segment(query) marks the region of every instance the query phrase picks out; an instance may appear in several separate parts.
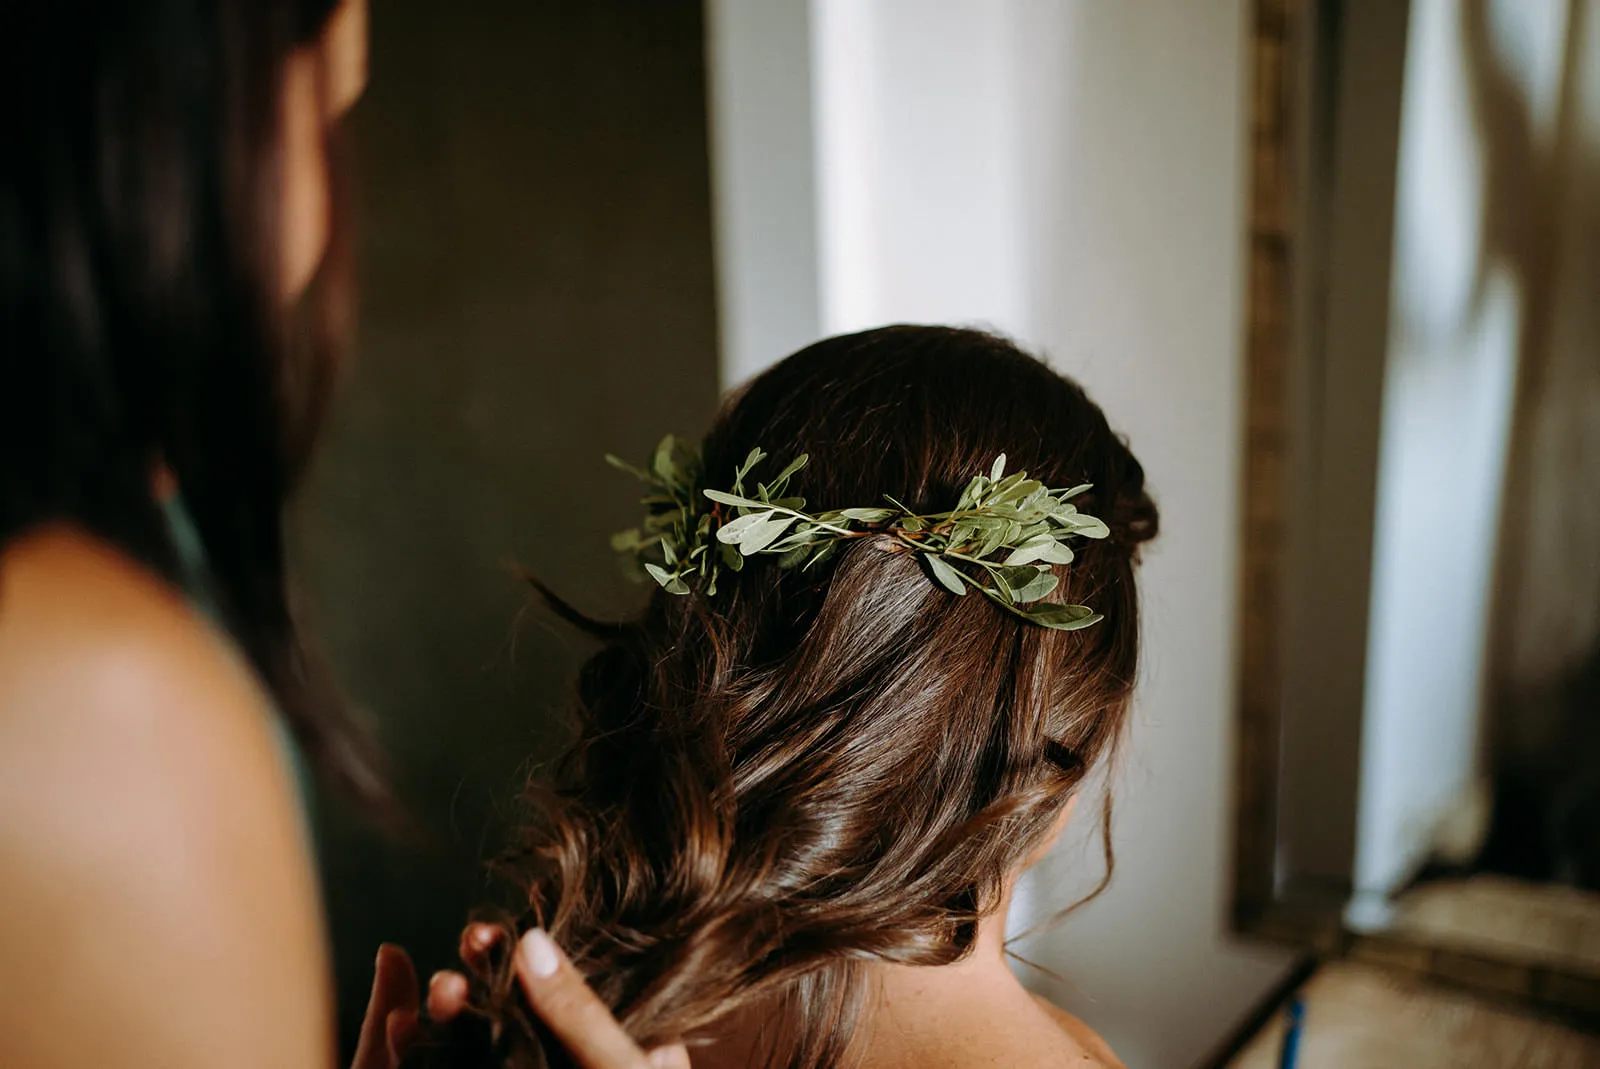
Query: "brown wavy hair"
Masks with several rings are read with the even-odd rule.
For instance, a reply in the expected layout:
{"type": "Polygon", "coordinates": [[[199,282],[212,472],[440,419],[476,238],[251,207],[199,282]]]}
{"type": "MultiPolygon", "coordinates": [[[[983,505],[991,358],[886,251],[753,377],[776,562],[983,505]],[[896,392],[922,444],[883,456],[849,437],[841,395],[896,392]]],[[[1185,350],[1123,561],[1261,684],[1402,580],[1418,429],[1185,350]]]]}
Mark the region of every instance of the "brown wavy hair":
{"type": "MultiPolygon", "coordinates": [[[[534,815],[506,869],[525,899],[515,927],[546,926],[635,1039],[647,1047],[691,1036],[744,1007],[770,1007],[783,1035],[770,1064],[797,1069],[840,1065],[862,1006],[866,962],[944,965],[971,952],[980,920],[997,905],[1006,882],[1048,833],[1089,770],[1118,746],[1136,673],[1140,622],[1134,572],[1139,545],[1156,534],[1157,516],[1139,463],[1083,390],[1001,337],[965,329],[899,325],[821,341],[785,359],[729,401],[702,447],[707,481],[715,487],[758,444],[780,462],[805,451],[812,459],[791,486],[815,508],[874,505],[887,492],[921,513],[945,510],[998,453],[1051,487],[1093,483],[1081,506],[1110,524],[1111,538],[1082,546],[1053,597],[1093,605],[1105,621],[1065,634],[1021,621],[978,596],[953,597],[887,539],[860,539],[825,569],[800,573],[757,562],[723,578],[716,596],[655,594],[639,621],[599,626],[553,598],[558,612],[605,640],[578,681],[579,736],[551,786],[530,787],[534,815]]],[[[556,1045],[540,1032],[502,960],[480,975],[473,1002],[492,1022],[493,1051],[449,1064],[566,1065],[556,1045]]]]}

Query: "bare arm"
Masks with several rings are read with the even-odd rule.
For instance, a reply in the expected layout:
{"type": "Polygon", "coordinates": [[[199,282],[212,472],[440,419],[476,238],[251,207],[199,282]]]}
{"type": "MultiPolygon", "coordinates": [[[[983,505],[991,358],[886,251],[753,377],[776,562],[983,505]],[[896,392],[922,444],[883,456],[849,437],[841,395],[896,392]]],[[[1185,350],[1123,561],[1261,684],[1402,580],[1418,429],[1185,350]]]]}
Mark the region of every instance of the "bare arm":
{"type": "Polygon", "coordinates": [[[293,789],[269,728],[271,715],[245,667],[170,590],[103,546],[72,532],[54,530],[12,546],[0,560],[0,935],[0,1062],[35,1069],[87,1065],[110,1067],[321,1067],[332,1062],[331,992],[316,887],[293,789]]]}

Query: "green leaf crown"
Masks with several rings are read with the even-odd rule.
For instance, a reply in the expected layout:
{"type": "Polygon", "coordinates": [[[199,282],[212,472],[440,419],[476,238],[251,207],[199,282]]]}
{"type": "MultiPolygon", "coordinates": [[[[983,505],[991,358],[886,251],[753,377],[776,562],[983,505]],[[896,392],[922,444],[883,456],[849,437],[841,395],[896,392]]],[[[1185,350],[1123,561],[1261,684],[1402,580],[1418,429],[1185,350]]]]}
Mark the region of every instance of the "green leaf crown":
{"type": "Polygon", "coordinates": [[[661,441],[647,470],[608,456],[608,463],[639,478],[650,490],[642,500],[648,511],[642,525],[613,536],[613,549],[632,555],[665,591],[686,596],[696,586],[714,596],[721,570],[740,571],[750,557],[772,556],[781,569],[809,569],[821,564],[854,538],[887,537],[920,557],[932,579],[958,596],[974,589],[1010,613],[1049,629],[1076,630],[1102,619],[1086,606],[1043,602],[1060,582],[1051,566],[1073,561],[1069,538],[1106,538],[1110,531],[1103,521],[1078,511],[1071,500],[1090,488],[1089,484],[1052,490],[1023,472],[1005,474],[1006,455],[997,457],[988,473],[974,476],[951,511],[921,515],[886,494],[884,505],[807,513],[805,499],[786,494],[792,477],[807,465],[808,455],[799,455],[770,480],[746,489],[746,479],[769,456],[758,447],[736,468],[729,491],[701,487],[702,469],[699,457],[670,435],[661,441]]]}

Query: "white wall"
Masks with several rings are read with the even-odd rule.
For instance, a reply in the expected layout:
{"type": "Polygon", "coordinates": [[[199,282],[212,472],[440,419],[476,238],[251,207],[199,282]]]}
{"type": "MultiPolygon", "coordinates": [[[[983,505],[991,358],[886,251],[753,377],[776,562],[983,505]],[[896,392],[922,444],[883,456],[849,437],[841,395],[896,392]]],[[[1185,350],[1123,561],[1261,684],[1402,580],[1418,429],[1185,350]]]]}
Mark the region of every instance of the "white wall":
{"type": "Polygon", "coordinates": [[[1098,1026],[1130,1065],[1181,1068],[1198,1060],[1282,972],[1285,955],[1236,943],[1226,932],[1231,826],[1242,413],[1247,98],[1249,70],[1247,2],[1047,2],[1014,4],[1029,126],[1025,137],[1030,337],[1098,398],[1144,463],[1162,511],[1162,532],[1143,568],[1147,633],[1145,670],[1127,765],[1117,784],[1117,880],[1105,896],[1074,916],[1033,951],[1070,980],[1040,987],[1098,1026]]]}
{"type": "MultiPolygon", "coordinates": [[[[1011,333],[1087,385],[1145,463],[1163,513],[1163,533],[1144,566],[1147,662],[1133,735],[1117,784],[1117,878],[1110,891],[1055,930],[1027,940],[1022,952],[1065,977],[1059,982],[1025,969],[1024,978],[1098,1027],[1129,1064],[1154,1069],[1184,1069],[1204,1055],[1284,970],[1285,954],[1237,944],[1227,933],[1241,418],[1246,101],[1248,69],[1246,0],[1203,4],[1126,0],[811,0],[821,328],[829,332],[900,320],[989,323],[1011,333]]],[[[1048,915],[1095,881],[1095,857],[1078,842],[1064,846],[1018,899],[1015,927],[1048,915]]],[[[750,298],[724,290],[724,315],[752,315],[750,298]]],[[[759,87],[721,80],[717,94],[760,93],[759,87]]],[[[739,176],[723,173],[720,194],[739,176]]]]}
{"type": "Polygon", "coordinates": [[[895,321],[983,323],[1016,333],[1026,327],[1021,139],[1029,125],[1016,94],[1014,23],[1010,5],[986,0],[812,0],[816,100],[823,332],[839,334],[895,321]]]}
{"type": "MultiPolygon", "coordinates": [[[[1495,256],[1483,223],[1488,199],[1486,153],[1466,64],[1462,4],[1455,0],[1415,0],[1412,8],[1402,109],[1388,361],[1385,371],[1355,881],[1365,907],[1352,919],[1382,919],[1381,900],[1426,859],[1437,824],[1463,801],[1479,775],[1484,683],[1497,536],[1525,295],[1514,265],[1495,256]]],[[[1490,6],[1489,26],[1506,72],[1521,91],[1535,144],[1547,145],[1556,113],[1567,5],[1500,0],[1490,6]]]]}
{"type": "Polygon", "coordinates": [[[706,0],[706,19],[714,216],[718,276],[721,366],[724,384],[740,383],[777,359],[820,336],[818,239],[811,61],[811,13],[807,0],[706,0]]]}

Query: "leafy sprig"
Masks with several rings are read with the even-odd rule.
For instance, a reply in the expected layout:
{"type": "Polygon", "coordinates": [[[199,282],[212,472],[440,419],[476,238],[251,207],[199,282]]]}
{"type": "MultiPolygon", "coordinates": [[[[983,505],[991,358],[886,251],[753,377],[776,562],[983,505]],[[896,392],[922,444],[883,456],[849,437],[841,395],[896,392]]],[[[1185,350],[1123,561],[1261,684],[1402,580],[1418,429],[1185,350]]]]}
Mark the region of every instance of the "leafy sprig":
{"type": "Polygon", "coordinates": [[[1020,472],[1006,474],[1006,455],[997,457],[988,473],[974,476],[951,511],[921,515],[885,494],[886,505],[807,512],[805,498],[788,495],[789,482],[810,460],[803,453],[770,479],[746,490],[746,481],[768,455],[757,447],[735,470],[730,491],[703,487],[700,459],[669,435],[658,447],[647,470],[608,456],[608,463],[641,479],[651,490],[642,500],[648,512],[641,526],[613,536],[613,548],[633,555],[667,592],[685,596],[698,584],[714,596],[721,569],[740,571],[751,556],[771,555],[780,568],[813,569],[853,539],[872,536],[887,537],[919,557],[932,579],[957,596],[976,590],[1009,612],[1049,629],[1076,630],[1102,619],[1086,606],[1044,601],[1060,584],[1052,566],[1072,563],[1071,538],[1105,539],[1110,531],[1101,520],[1078,511],[1071,500],[1089,489],[1089,484],[1054,490],[1020,472]]]}

